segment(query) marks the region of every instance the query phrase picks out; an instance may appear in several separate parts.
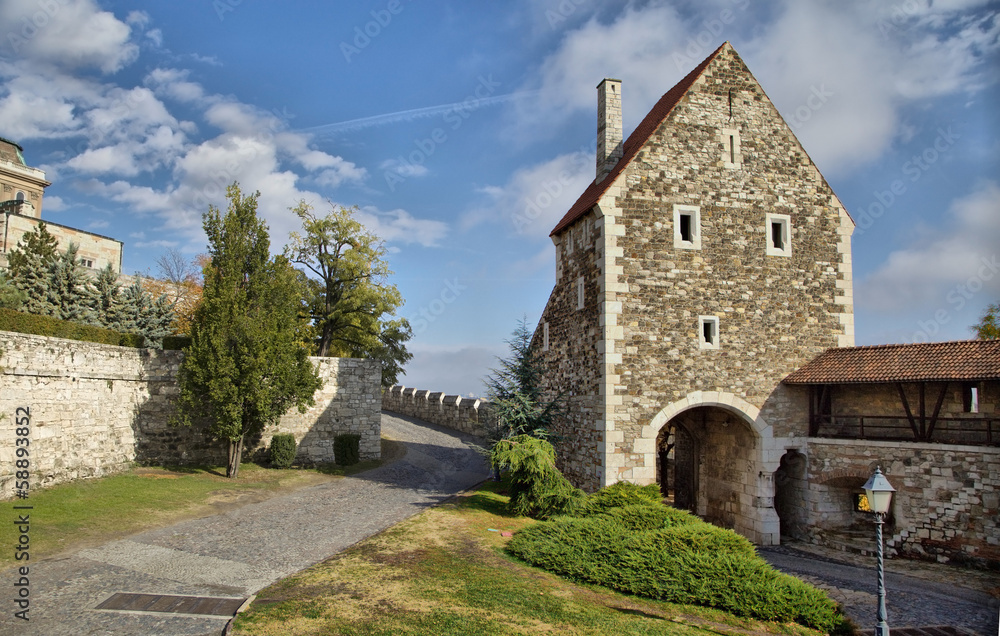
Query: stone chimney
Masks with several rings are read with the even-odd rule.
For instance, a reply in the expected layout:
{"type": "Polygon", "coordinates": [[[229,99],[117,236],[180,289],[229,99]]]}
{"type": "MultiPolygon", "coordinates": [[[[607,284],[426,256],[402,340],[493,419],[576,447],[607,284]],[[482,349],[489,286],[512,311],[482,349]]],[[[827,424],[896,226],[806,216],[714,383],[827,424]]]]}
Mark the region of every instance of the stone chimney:
{"type": "Polygon", "coordinates": [[[621,106],[621,80],[613,79],[604,79],[598,86],[598,122],[596,156],[596,182],[601,182],[616,164],[622,156],[623,128],[621,106]]]}

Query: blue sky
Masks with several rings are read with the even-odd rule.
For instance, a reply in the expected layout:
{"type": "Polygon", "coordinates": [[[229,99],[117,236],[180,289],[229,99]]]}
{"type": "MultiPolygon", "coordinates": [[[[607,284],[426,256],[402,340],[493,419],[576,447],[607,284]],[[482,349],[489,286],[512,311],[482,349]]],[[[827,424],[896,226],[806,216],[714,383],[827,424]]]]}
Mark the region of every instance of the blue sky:
{"type": "Polygon", "coordinates": [[[20,142],[28,162],[48,173],[44,218],[124,240],[126,272],[155,271],[155,260],[171,247],[191,256],[206,250],[200,217],[210,204],[224,207],[224,185],[234,180],[261,193],[260,212],[270,225],[273,250],[278,251],[297,224],[288,209],[303,199],[322,211],[333,203],[359,207],[361,220],[384,238],[414,333],[405,385],[475,394],[520,316],[535,325],[554,282],[554,251],[547,234],[593,177],[597,85],[604,76],[622,79],[626,136],[662,94],[726,39],[732,42],[860,226],[853,239],[857,344],[965,339],[988,303],[1000,301],[1000,84],[998,2],[966,0],[599,2],[588,0],[513,0],[502,3],[383,1],[357,3],[212,1],[127,3],[101,0],[3,0],[0,11],[0,135],[20,142]]]}

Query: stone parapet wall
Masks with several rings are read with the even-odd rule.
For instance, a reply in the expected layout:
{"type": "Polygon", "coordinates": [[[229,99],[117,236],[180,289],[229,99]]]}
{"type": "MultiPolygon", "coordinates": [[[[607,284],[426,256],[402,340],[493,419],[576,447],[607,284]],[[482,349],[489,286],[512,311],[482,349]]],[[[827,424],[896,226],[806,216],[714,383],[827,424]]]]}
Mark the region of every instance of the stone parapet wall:
{"type": "Polygon", "coordinates": [[[890,522],[886,532],[886,543],[889,554],[981,565],[1000,565],[1000,448],[916,443],[820,439],[810,437],[808,445],[808,490],[804,493],[807,519],[814,541],[823,542],[822,531],[851,521],[853,513],[850,498],[879,465],[896,491],[893,498],[890,522]]]}
{"type": "Polygon", "coordinates": [[[458,395],[447,395],[442,392],[434,392],[396,385],[384,391],[382,397],[382,409],[391,412],[416,418],[454,430],[479,436],[485,436],[490,419],[489,403],[478,398],[464,398],[458,395]]]}
{"type": "MultiPolygon", "coordinates": [[[[123,471],[135,462],[147,464],[224,464],[225,446],[207,437],[204,424],[176,428],[170,424],[179,391],[177,378],[182,352],[121,347],[0,331],[0,498],[13,495],[16,453],[15,411],[19,408],[30,408],[30,482],[32,488],[123,471]]],[[[314,462],[333,461],[333,436],[344,432],[361,434],[361,459],[377,459],[380,455],[379,368],[377,362],[357,359],[313,358],[325,383],[315,396],[316,405],[303,413],[294,410],[284,416],[278,426],[268,428],[260,440],[248,440],[248,453],[263,450],[275,432],[293,432],[299,445],[298,460],[314,462]]]]}

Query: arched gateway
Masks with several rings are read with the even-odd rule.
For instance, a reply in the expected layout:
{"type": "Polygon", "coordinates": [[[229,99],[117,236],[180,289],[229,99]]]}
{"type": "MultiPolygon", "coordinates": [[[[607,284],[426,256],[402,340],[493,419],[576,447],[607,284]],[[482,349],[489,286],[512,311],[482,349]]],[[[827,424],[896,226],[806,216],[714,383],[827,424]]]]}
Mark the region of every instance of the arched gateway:
{"type": "Polygon", "coordinates": [[[695,392],[661,410],[642,430],[643,439],[655,439],[656,480],[664,494],[676,507],[690,510],[710,522],[732,529],[759,544],[772,545],[780,542],[779,518],[774,508],[774,474],[780,464],[780,452],[776,451],[771,428],[760,416],[757,408],[733,394],[718,392],[695,392]]]}

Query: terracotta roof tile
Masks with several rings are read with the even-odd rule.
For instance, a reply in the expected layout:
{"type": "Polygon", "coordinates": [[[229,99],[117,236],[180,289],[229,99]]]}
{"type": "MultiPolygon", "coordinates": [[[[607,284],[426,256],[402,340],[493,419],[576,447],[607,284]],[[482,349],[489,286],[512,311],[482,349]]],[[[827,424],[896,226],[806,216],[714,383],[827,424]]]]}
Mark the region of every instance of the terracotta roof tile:
{"type": "Polygon", "coordinates": [[[729,42],[724,43],[666,93],[662,97],[623,144],[623,155],[611,171],[600,183],[592,182],[549,235],[556,235],[590,210],[653,134],[710,63],[723,49],[729,42]]]}
{"type": "Polygon", "coordinates": [[[993,379],[1000,379],[1000,340],[970,340],[932,343],[884,345],[829,349],[807,364],[786,377],[783,382],[787,384],[844,384],[927,381],[967,381],[993,379]]]}

